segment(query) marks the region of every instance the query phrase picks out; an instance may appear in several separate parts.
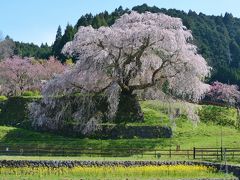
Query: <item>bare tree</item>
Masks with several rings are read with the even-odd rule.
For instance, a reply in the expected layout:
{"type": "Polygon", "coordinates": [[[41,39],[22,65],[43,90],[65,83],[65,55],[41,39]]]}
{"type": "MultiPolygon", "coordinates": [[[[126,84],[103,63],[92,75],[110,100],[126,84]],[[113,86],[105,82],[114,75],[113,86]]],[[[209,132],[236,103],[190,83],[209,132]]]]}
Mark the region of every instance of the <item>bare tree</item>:
{"type": "Polygon", "coordinates": [[[14,55],[14,52],[15,44],[13,40],[7,36],[4,40],[1,41],[1,36],[0,39],[0,61],[6,58],[8,58],[14,55]]]}

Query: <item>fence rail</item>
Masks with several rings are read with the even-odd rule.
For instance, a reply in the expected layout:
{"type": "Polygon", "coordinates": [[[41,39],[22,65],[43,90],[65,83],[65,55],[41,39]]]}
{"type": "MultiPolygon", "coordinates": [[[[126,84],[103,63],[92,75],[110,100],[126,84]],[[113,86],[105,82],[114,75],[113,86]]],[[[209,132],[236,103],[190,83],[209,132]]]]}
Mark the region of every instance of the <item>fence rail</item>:
{"type": "Polygon", "coordinates": [[[0,155],[17,156],[15,155],[28,156],[89,156],[112,157],[127,157],[135,155],[142,156],[150,156],[158,158],[165,157],[171,158],[174,157],[183,157],[189,159],[219,159],[223,160],[225,158],[230,158],[234,159],[236,158],[240,158],[240,148],[202,148],[182,149],[171,149],[173,148],[165,149],[155,149],[133,148],[103,148],[99,149],[93,148],[66,148],[42,147],[18,145],[18,146],[5,145],[1,144],[0,147],[0,155]]]}

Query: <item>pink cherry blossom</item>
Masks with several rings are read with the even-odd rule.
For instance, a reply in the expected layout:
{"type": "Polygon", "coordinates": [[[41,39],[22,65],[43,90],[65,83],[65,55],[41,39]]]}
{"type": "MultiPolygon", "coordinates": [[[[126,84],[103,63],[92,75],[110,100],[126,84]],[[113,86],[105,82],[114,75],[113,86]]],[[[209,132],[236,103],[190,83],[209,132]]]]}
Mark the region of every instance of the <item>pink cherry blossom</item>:
{"type": "Polygon", "coordinates": [[[3,94],[9,96],[14,96],[19,95],[23,92],[29,90],[41,90],[42,84],[41,82],[45,80],[45,81],[50,79],[54,77],[54,74],[59,74],[63,72],[65,68],[61,63],[56,60],[52,58],[49,59],[51,60],[45,60],[41,63],[31,58],[22,58],[15,56],[13,58],[9,58],[4,60],[0,63],[0,81],[1,89],[0,87],[1,94],[3,94]]]}

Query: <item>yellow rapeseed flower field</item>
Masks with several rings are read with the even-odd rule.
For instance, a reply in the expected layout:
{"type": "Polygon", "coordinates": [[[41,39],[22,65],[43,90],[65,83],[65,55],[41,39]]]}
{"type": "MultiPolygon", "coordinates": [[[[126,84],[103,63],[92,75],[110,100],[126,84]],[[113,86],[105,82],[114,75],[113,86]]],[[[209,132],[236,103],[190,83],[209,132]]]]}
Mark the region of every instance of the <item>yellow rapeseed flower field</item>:
{"type": "MultiPolygon", "coordinates": [[[[82,167],[82,166],[70,168],[64,167],[57,168],[45,167],[32,167],[14,168],[10,168],[4,167],[0,168],[0,180],[2,176],[4,180],[8,177],[24,178],[31,179],[56,179],[60,177],[67,179],[77,179],[81,178],[86,179],[150,179],[154,178],[163,179],[188,178],[221,178],[226,176],[222,174],[217,172],[214,168],[210,167],[193,165],[162,165],[160,166],[133,166],[129,167],[119,166],[103,166],[99,167],[95,166],[88,167],[86,166],[82,167]]],[[[234,176],[228,175],[229,178],[234,176]]]]}

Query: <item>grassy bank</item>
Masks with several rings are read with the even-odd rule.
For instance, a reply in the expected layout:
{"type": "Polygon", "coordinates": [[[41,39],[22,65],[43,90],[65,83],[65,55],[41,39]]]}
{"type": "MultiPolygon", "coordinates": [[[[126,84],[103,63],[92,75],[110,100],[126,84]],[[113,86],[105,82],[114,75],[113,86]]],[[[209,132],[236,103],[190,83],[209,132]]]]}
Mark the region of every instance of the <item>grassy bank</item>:
{"type": "MultiPolygon", "coordinates": [[[[106,149],[117,148],[136,148],[155,149],[153,148],[167,149],[170,147],[174,148],[179,144],[181,149],[191,149],[194,147],[220,147],[221,143],[221,133],[222,135],[223,147],[239,147],[240,141],[239,137],[240,135],[240,131],[232,126],[222,126],[206,121],[194,124],[188,120],[185,116],[181,116],[175,120],[176,125],[170,121],[166,111],[167,111],[167,105],[159,102],[151,101],[140,102],[146,119],[144,123],[131,123],[131,125],[147,125],[151,126],[160,125],[165,125],[173,127],[173,138],[144,139],[137,138],[131,139],[103,140],[85,138],[85,139],[65,137],[63,136],[49,133],[39,132],[12,127],[0,126],[0,144],[19,145],[23,144],[26,145],[31,145],[41,147],[52,146],[57,148],[60,147],[67,147],[72,148],[76,147],[83,148],[94,148],[98,149],[102,148],[106,149]]],[[[178,108],[182,108],[180,104],[174,104],[178,108]]]]}
{"type": "Polygon", "coordinates": [[[223,139],[223,143],[224,147],[239,147],[240,141],[237,137],[240,136],[240,131],[229,127],[222,127],[217,125],[202,123],[195,127],[191,123],[187,122],[180,122],[174,132],[173,138],[145,139],[137,139],[139,138],[129,139],[105,140],[88,139],[70,138],[52,134],[48,133],[41,133],[12,127],[8,127],[0,126],[0,143],[15,145],[23,144],[34,145],[41,147],[49,146],[62,147],[78,147],[87,148],[91,147],[98,148],[131,148],[144,148],[148,149],[155,148],[169,148],[170,146],[174,147],[178,145],[182,148],[186,149],[194,147],[220,147],[221,139],[221,130],[222,128],[223,139]]]}
{"type": "MultiPolygon", "coordinates": [[[[145,101],[141,103],[145,117],[145,122],[140,124],[152,126],[159,125],[163,125],[172,126],[173,130],[173,138],[142,139],[138,138],[128,139],[119,139],[113,140],[109,139],[105,140],[95,139],[85,139],[65,137],[64,136],[48,133],[39,132],[12,127],[0,126],[0,145],[17,146],[24,149],[29,148],[43,148],[45,147],[57,149],[66,148],[91,149],[103,149],[107,151],[111,149],[115,149],[119,151],[120,148],[133,149],[137,149],[141,148],[146,149],[155,149],[170,150],[168,149],[176,150],[177,145],[181,149],[187,149],[192,150],[194,146],[199,148],[206,147],[221,147],[221,133],[222,135],[222,139],[223,147],[239,148],[240,140],[238,137],[240,136],[240,131],[234,127],[226,125],[222,126],[206,121],[195,124],[191,122],[184,116],[179,117],[175,120],[176,126],[171,122],[167,114],[167,104],[163,104],[155,101],[145,101]]],[[[124,158],[115,158],[91,157],[92,160],[127,160],[136,159],[145,160],[156,159],[156,156],[141,156],[132,154],[132,156],[124,158]]],[[[76,159],[76,157],[33,157],[11,156],[0,156],[0,159],[63,159],[76,159]]],[[[181,111],[185,111],[181,104],[173,104],[177,108],[181,108],[181,111]]],[[[90,157],[77,157],[78,160],[86,160],[90,157]]],[[[137,126],[141,123],[132,123],[131,125],[137,126]]],[[[183,159],[186,157],[177,157],[178,161],[183,159]]],[[[161,157],[161,160],[167,160],[168,157],[161,157]]],[[[175,157],[171,157],[172,161],[175,157]]]]}

